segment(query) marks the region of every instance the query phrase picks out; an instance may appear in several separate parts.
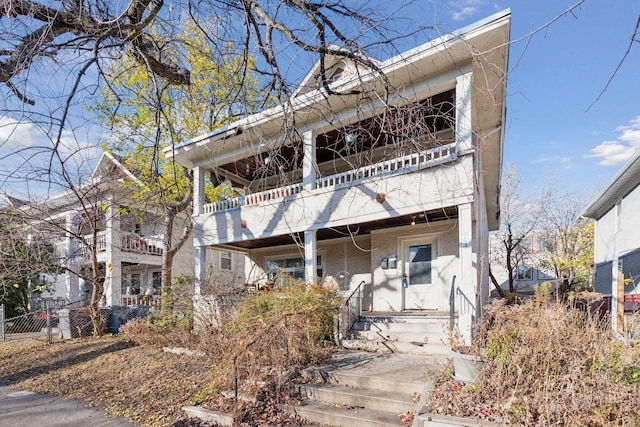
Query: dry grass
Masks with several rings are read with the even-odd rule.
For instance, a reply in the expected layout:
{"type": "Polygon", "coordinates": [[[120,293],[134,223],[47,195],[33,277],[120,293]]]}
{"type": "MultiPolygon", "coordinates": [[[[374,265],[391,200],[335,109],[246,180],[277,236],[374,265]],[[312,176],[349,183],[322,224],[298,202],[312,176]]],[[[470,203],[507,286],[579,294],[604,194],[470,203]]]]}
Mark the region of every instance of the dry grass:
{"type": "Polygon", "coordinates": [[[191,357],[165,353],[160,348],[135,346],[122,337],[106,336],[105,337],[55,342],[51,345],[32,339],[0,343],[0,383],[15,385],[22,389],[80,399],[92,405],[105,408],[110,415],[124,415],[133,422],[148,426],[166,426],[182,416],[181,406],[193,403],[194,397],[207,385],[209,373],[206,364],[191,357]]]}
{"type": "Polygon", "coordinates": [[[181,407],[185,405],[199,405],[212,409],[235,410],[237,425],[275,425],[296,420],[277,410],[277,404],[289,398],[287,384],[282,378],[285,373],[295,372],[299,368],[326,358],[331,350],[324,339],[332,332],[332,315],[337,301],[331,293],[318,288],[288,286],[251,298],[236,311],[221,313],[219,326],[194,334],[177,326],[168,331],[165,323],[154,324],[136,319],[122,327],[120,335],[78,340],[56,341],[51,346],[36,340],[0,342],[0,383],[40,392],[82,399],[89,404],[104,408],[112,415],[123,415],[138,424],[146,426],[168,426],[184,418],[181,407]],[[254,394],[259,387],[264,397],[257,402],[234,407],[233,399],[226,397],[233,392],[234,374],[238,376],[241,394],[254,394]],[[198,350],[204,356],[167,353],[161,349],[166,346],[198,350]]]}
{"type": "Polygon", "coordinates": [[[451,415],[476,417],[511,425],[546,426],[551,425],[602,426],[619,425],[640,426],[640,346],[627,346],[615,338],[609,326],[600,322],[598,318],[559,302],[548,303],[544,294],[519,305],[508,306],[498,303],[491,308],[492,326],[487,335],[484,368],[480,378],[475,384],[464,386],[457,383],[448,376],[443,377],[431,401],[434,411],[451,415]]]}

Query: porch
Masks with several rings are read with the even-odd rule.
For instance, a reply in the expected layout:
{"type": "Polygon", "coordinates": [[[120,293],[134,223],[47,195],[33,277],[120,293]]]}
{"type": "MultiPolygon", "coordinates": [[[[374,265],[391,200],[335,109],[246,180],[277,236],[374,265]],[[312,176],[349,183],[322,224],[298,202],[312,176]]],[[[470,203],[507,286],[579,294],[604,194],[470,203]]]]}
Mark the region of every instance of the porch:
{"type": "MultiPolygon", "coordinates": [[[[108,242],[108,230],[104,230],[97,233],[95,241],[93,235],[88,235],[84,236],[80,239],[59,239],[54,244],[54,252],[57,259],[61,260],[79,257],[89,257],[91,249],[95,247],[96,253],[106,253],[110,248],[108,242]]],[[[144,255],[152,255],[161,256],[163,252],[163,240],[162,236],[143,236],[139,234],[128,232],[119,232],[120,242],[118,246],[121,252],[125,252],[144,255]]]]}
{"type": "Polygon", "coordinates": [[[334,190],[363,183],[368,180],[379,178],[385,178],[400,175],[433,167],[452,161],[457,158],[456,143],[451,143],[418,152],[366,166],[331,175],[317,177],[310,190],[306,190],[302,182],[253,193],[246,194],[242,196],[206,204],[202,207],[201,214],[205,215],[245,206],[259,204],[263,202],[275,201],[307,191],[314,192],[325,189],[334,190]]]}

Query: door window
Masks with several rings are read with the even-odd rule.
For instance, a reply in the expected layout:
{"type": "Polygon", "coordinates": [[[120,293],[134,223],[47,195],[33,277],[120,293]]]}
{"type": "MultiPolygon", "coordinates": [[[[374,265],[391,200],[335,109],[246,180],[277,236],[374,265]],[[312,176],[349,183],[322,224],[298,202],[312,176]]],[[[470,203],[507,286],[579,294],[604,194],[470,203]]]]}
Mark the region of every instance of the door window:
{"type": "Polygon", "coordinates": [[[409,276],[410,284],[431,284],[431,272],[432,248],[430,244],[425,245],[409,246],[409,276]]]}

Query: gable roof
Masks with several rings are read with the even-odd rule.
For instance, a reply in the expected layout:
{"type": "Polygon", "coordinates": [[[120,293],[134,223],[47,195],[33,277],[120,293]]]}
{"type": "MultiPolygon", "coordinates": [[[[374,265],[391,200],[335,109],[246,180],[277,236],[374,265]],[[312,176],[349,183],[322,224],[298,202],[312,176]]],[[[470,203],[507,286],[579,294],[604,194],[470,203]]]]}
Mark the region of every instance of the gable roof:
{"type": "Polygon", "coordinates": [[[140,185],[142,184],[135,174],[125,167],[118,157],[108,152],[103,152],[97,164],[88,179],[81,183],[75,190],[69,189],[58,192],[44,199],[32,202],[25,201],[19,208],[27,209],[33,208],[42,212],[49,212],[73,205],[79,202],[79,197],[87,196],[94,191],[104,190],[108,188],[113,188],[113,182],[120,182],[126,178],[131,180],[140,185]]]}
{"type": "MultiPolygon", "coordinates": [[[[323,64],[324,61],[324,72],[328,74],[326,76],[329,80],[336,69],[341,64],[346,68],[350,68],[354,71],[359,67],[350,56],[358,56],[362,58],[363,62],[368,62],[380,67],[381,62],[370,57],[351,52],[346,49],[331,44],[328,49],[337,53],[335,54],[325,54],[323,59],[318,59],[314,65],[301,81],[292,95],[292,99],[317,89],[322,85],[320,80],[323,64]],[[337,54],[344,51],[343,55],[337,54]]],[[[345,73],[344,77],[348,77],[351,73],[345,73]]]]}
{"type": "MultiPolygon", "coordinates": [[[[441,76],[463,75],[473,70],[471,86],[473,91],[472,127],[481,153],[478,168],[482,175],[489,230],[499,227],[499,205],[500,183],[502,173],[507,72],[509,51],[511,13],[507,9],[454,32],[443,36],[381,62],[375,71],[365,70],[331,83],[332,91],[340,94],[330,94],[322,87],[306,92],[300,92],[289,102],[246,117],[219,129],[165,149],[165,155],[188,168],[204,167],[235,161],[247,155],[266,152],[281,141],[283,129],[287,129],[290,123],[297,123],[296,131],[301,134],[309,130],[321,133],[331,129],[335,124],[329,119],[337,113],[355,111],[364,95],[358,89],[365,87],[370,95],[376,92],[384,105],[392,104],[400,98],[405,102],[411,102],[449,88],[450,79],[441,76]],[[384,102],[389,86],[399,89],[403,93],[389,102],[384,102]]],[[[369,105],[362,113],[372,115],[377,105],[369,105]]],[[[377,98],[370,96],[373,104],[377,98]]],[[[313,70],[307,77],[313,76],[313,70]]]]}
{"type": "Polygon", "coordinates": [[[622,167],[610,181],[606,184],[604,188],[597,193],[583,212],[582,216],[598,220],[611,209],[621,199],[640,183],[640,148],[633,155],[622,167]]]}
{"type": "Polygon", "coordinates": [[[140,174],[139,171],[131,170],[124,165],[125,159],[118,155],[107,152],[103,152],[97,164],[89,178],[89,182],[94,182],[99,179],[110,177],[111,178],[122,178],[127,177],[131,179],[136,183],[141,184],[138,178],[140,174]]]}

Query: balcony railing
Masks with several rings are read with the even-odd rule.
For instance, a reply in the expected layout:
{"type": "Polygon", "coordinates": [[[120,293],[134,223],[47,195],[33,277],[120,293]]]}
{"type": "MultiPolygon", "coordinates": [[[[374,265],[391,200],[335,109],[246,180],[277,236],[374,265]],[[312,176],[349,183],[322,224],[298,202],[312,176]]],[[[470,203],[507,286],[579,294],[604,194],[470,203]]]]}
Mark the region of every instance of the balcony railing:
{"type": "Polygon", "coordinates": [[[324,188],[340,186],[344,184],[349,185],[356,181],[374,177],[378,177],[398,173],[405,173],[410,170],[417,170],[435,166],[454,159],[456,155],[455,145],[457,144],[454,143],[415,153],[386,161],[318,179],[316,182],[316,188],[324,188]]]}
{"type": "Polygon", "coordinates": [[[133,233],[123,233],[121,235],[121,249],[124,251],[142,253],[157,255],[162,255],[163,251],[163,239],[155,236],[143,236],[133,233]]]}
{"type": "MultiPolygon", "coordinates": [[[[162,255],[163,251],[163,238],[156,236],[142,236],[138,234],[127,232],[121,232],[120,235],[121,242],[120,249],[125,252],[129,252],[154,255],[162,255]]],[[[84,257],[89,256],[90,251],[94,246],[94,240],[93,236],[83,236],[82,241],[75,239],[72,241],[70,255],[72,257],[84,257]]],[[[97,234],[97,239],[95,245],[95,249],[97,253],[106,252],[107,248],[107,236],[106,231],[102,231],[97,234]]],[[[66,246],[66,241],[63,240],[55,243],[55,255],[60,259],[65,258],[66,246]]]]}
{"type": "MultiPolygon", "coordinates": [[[[370,178],[393,175],[432,167],[454,160],[457,155],[455,142],[416,153],[377,163],[367,166],[317,179],[314,189],[322,189],[349,185],[370,178]]],[[[239,197],[203,205],[202,214],[210,214],[220,211],[259,203],[300,193],[304,187],[302,183],[294,184],[265,191],[246,195],[239,197]]]]}
{"type": "Polygon", "coordinates": [[[162,301],[160,295],[154,295],[150,296],[142,295],[123,295],[121,298],[121,306],[149,306],[153,310],[160,310],[162,301]]]}

